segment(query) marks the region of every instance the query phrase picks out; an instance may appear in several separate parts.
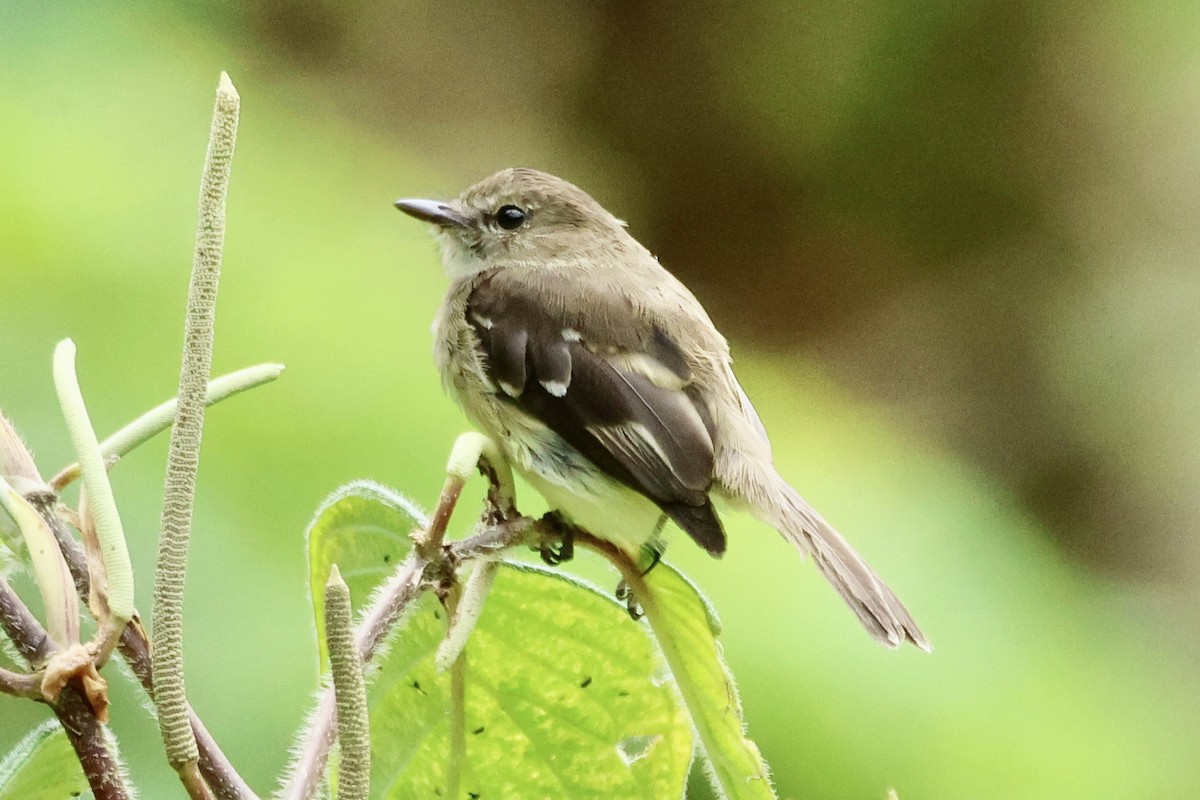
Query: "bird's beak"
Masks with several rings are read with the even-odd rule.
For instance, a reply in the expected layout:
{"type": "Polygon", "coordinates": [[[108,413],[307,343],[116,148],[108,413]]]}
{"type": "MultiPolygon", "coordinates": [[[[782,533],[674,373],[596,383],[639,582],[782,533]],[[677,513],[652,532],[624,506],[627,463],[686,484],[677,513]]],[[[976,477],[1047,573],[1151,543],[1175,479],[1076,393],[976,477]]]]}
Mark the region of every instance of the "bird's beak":
{"type": "Polygon", "coordinates": [[[444,227],[464,227],[467,223],[466,218],[444,202],[424,199],[400,199],[395,202],[395,207],[405,213],[420,220],[444,227]]]}

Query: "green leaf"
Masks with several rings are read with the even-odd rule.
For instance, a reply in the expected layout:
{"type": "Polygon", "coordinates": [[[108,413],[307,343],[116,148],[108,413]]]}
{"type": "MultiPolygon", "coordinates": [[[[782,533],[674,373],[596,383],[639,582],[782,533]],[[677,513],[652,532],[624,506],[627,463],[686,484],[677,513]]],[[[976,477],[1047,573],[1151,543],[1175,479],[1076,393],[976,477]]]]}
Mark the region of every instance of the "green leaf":
{"type": "Polygon", "coordinates": [[[321,666],[325,669],[323,594],[331,566],[336,562],[351,592],[352,602],[356,611],[366,602],[374,588],[407,558],[413,546],[409,533],[428,524],[425,513],[411,501],[387,488],[370,481],[355,481],[338,489],[321,504],[307,532],[308,556],[310,576],[310,597],[313,603],[315,625],[321,647],[321,666]]]}
{"type": "Polygon", "coordinates": [[[669,564],[662,562],[643,577],[645,587],[637,595],[680,690],[708,761],[708,772],[718,790],[729,800],[774,800],[776,796],[770,783],[768,770],[756,745],[746,736],[741,704],[732,676],[724,662],[718,640],[720,624],[712,607],[691,582],[669,564]]]}
{"type": "MultiPolygon", "coordinates": [[[[630,620],[623,606],[590,585],[538,567],[504,562],[465,650],[466,757],[457,800],[503,797],[656,800],[683,796],[693,748],[693,733],[675,687],[644,626],[630,620]]],[[[445,613],[433,595],[424,595],[372,667],[368,689],[372,737],[372,798],[444,797],[450,746],[451,678],[435,669],[435,653],[446,632],[445,613]]],[[[309,538],[315,576],[323,564],[336,562],[346,575],[356,576],[351,595],[362,601],[407,553],[394,550],[419,514],[403,512],[395,494],[362,483],[337,493],[318,515],[309,538]]]]}
{"type": "MultiPolygon", "coordinates": [[[[644,798],[648,800],[682,796],[692,753],[692,732],[674,688],[642,626],[633,623],[621,605],[590,586],[537,567],[505,563],[500,570],[466,650],[466,709],[467,759],[461,783],[462,797],[582,798],[644,798]]],[[[433,797],[444,784],[449,746],[449,675],[437,675],[433,656],[446,628],[435,602],[427,601],[394,642],[369,690],[373,740],[373,797],[433,797]]]]}
{"type": "Polygon", "coordinates": [[[69,740],[56,720],[49,720],[26,735],[0,763],[0,800],[59,800],[76,797],[92,797],[88,785],[69,740]]]}

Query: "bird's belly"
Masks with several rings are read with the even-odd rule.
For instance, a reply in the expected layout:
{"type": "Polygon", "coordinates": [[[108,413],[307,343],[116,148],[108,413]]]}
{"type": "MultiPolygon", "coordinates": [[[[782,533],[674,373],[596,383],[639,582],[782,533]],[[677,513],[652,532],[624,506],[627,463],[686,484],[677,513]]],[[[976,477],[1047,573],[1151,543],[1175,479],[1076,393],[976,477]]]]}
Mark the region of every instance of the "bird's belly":
{"type": "Polygon", "coordinates": [[[546,426],[500,398],[494,397],[474,420],[503,450],[514,468],[544,497],[551,508],[562,513],[573,522],[635,556],[656,530],[663,512],[647,498],[605,474],[577,450],[546,426]]]}
{"type": "MultiPolygon", "coordinates": [[[[640,549],[655,533],[663,512],[647,498],[608,476],[547,426],[500,397],[478,357],[474,343],[468,342],[456,347],[441,345],[437,355],[445,382],[471,420],[502,449],[513,467],[544,497],[552,509],[560,511],[575,524],[637,556],[640,549]]],[[[439,331],[439,342],[455,341],[444,332],[439,331]]]]}
{"type": "Polygon", "coordinates": [[[561,512],[572,522],[601,538],[611,542],[636,559],[641,548],[654,534],[664,513],[648,499],[618,482],[603,477],[598,491],[580,492],[573,486],[565,486],[555,478],[530,470],[520,470],[529,483],[545,498],[550,507],[561,512]]]}

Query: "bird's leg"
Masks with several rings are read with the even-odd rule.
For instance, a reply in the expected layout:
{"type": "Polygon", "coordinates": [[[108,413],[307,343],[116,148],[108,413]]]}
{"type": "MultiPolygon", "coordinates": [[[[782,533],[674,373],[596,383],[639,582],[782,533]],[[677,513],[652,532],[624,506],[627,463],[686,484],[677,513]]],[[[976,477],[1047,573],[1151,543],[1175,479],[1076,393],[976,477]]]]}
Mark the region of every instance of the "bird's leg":
{"type": "MultiPolygon", "coordinates": [[[[668,518],[665,514],[660,517],[652,534],[642,546],[641,551],[641,561],[649,560],[649,564],[639,574],[644,577],[660,563],[667,544],[661,535],[668,518]]],[[[615,596],[618,601],[624,603],[631,618],[636,621],[645,614],[627,581],[622,579],[616,587],[615,596]]]]}
{"type": "Polygon", "coordinates": [[[665,552],[667,541],[661,536],[669,516],[663,514],[659,519],[651,536],[643,545],[641,549],[642,558],[649,558],[649,563],[641,573],[643,577],[656,567],[660,562],[665,552]]]}
{"type": "Polygon", "coordinates": [[[570,560],[574,557],[574,528],[556,511],[549,511],[541,518],[543,537],[537,548],[542,559],[548,566],[555,566],[570,560]]]}

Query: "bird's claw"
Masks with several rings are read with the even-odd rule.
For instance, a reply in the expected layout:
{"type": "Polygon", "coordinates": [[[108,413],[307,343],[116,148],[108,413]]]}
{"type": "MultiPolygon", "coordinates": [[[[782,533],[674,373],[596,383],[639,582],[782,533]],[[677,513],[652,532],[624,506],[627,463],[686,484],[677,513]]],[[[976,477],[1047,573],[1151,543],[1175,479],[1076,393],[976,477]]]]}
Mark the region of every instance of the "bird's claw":
{"type": "Polygon", "coordinates": [[[557,512],[549,512],[541,518],[545,531],[543,538],[537,548],[543,562],[550,566],[557,566],[562,563],[574,559],[574,536],[572,527],[568,525],[557,512]]]}
{"type": "Polygon", "coordinates": [[[624,603],[629,616],[635,621],[640,620],[644,615],[644,611],[635,596],[627,581],[623,579],[618,583],[615,592],[615,596],[618,601],[624,603]]]}

